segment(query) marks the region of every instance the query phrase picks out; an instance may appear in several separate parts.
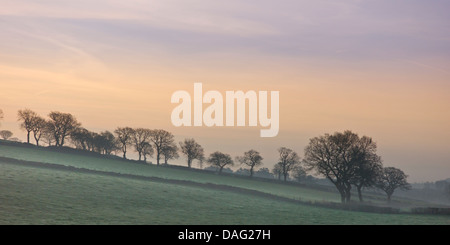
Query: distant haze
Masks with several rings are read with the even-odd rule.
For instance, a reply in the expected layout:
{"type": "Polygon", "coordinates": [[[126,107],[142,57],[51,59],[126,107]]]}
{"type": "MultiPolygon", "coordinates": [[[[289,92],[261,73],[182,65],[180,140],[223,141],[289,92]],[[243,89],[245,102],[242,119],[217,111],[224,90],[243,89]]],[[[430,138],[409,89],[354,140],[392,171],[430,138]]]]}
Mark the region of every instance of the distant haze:
{"type": "Polygon", "coordinates": [[[71,112],[88,129],[94,131],[113,130],[118,126],[142,127],[169,130],[180,140],[190,136],[202,144],[207,154],[218,150],[237,156],[252,148],[262,153],[264,166],[271,169],[277,158],[277,148],[284,146],[294,149],[301,156],[310,138],[324,134],[349,129],[361,135],[370,136],[376,141],[385,166],[400,167],[409,177],[409,182],[432,181],[450,178],[450,25],[450,1],[388,0],[304,1],[145,1],[141,0],[121,1],[56,1],[9,0],[0,2],[0,106],[5,115],[0,128],[11,130],[19,139],[25,140],[25,132],[21,131],[16,117],[18,109],[29,108],[45,117],[50,111],[71,112]],[[197,128],[172,126],[170,115],[175,105],[170,103],[171,94],[178,89],[193,92],[194,82],[202,82],[204,90],[280,91],[280,128],[277,138],[259,138],[259,128],[239,127],[197,128]]]}

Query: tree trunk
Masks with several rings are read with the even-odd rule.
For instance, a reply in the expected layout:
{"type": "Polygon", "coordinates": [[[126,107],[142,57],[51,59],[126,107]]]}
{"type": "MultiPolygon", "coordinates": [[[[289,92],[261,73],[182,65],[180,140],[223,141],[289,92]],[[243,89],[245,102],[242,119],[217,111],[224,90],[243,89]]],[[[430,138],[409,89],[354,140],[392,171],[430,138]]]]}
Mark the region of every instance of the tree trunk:
{"type": "Polygon", "coordinates": [[[357,186],[358,195],[360,203],[361,202],[363,202],[362,191],[362,185],[358,185],[360,186],[357,186]]]}
{"type": "Polygon", "coordinates": [[[126,145],[124,145],[123,150],[123,159],[126,159],[126,151],[127,153],[126,145]]]}
{"type": "Polygon", "coordinates": [[[36,136],[36,134],[34,134],[34,138],[36,142],[36,145],[39,146],[39,140],[36,136]]]}
{"type": "Polygon", "coordinates": [[[347,185],[346,183],[345,187],[346,199],[346,203],[350,203],[351,199],[351,185],[349,184],[347,185]]]}
{"type": "Polygon", "coordinates": [[[253,177],[253,165],[250,169],[250,177],[253,177]]]}
{"type": "Polygon", "coordinates": [[[188,157],[188,168],[191,168],[192,159],[188,157]]]}
{"type": "Polygon", "coordinates": [[[344,204],[346,200],[346,196],[344,192],[340,191],[341,199],[341,203],[343,203],[344,204]]]}
{"type": "Polygon", "coordinates": [[[158,149],[157,151],[157,164],[159,167],[160,157],[160,153],[158,149]]]}
{"type": "Polygon", "coordinates": [[[346,193],[346,203],[350,203],[351,199],[351,194],[350,190],[347,190],[346,193]]]}
{"type": "Polygon", "coordinates": [[[30,131],[27,131],[27,142],[29,145],[30,141],[30,131]]]}
{"type": "Polygon", "coordinates": [[[337,189],[340,194],[341,198],[341,202],[342,204],[346,203],[347,197],[346,189],[341,184],[333,182],[333,183],[337,189]]]}
{"type": "Polygon", "coordinates": [[[390,203],[391,203],[391,197],[393,193],[387,193],[387,202],[390,203]]]}

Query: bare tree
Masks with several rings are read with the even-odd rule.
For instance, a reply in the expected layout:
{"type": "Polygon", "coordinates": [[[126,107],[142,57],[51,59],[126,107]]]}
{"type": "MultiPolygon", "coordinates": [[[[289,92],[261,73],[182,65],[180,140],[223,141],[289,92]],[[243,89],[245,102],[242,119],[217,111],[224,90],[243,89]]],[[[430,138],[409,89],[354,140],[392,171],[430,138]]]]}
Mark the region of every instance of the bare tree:
{"type": "Polygon", "coordinates": [[[39,142],[41,138],[44,133],[48,128],[47,121],[43,118],[39,116],[35,116],[32,120],[32,124],[31,126],[34,138],[36,142],[36,145],[39,146],[39,142]]]}
{"type": "Polygon", "coordinates": [[[3,140],[7,140],[12,137],[13,133],[11,131],[7,130],[1,130],[0,133],[0,138],[1,136],[3,140]]]}
{"type": "Polygon", "coordinates": [[[49,124],[49,128],[53,135],[56,143],[56,146],[62,147],[63,146],[65,142],[65,138],[68,136],[81,125],[72,114],[53,111],[49,115],[50,119],[49,124]]]}
{"type": "Polygon", "coordinates": [[[96,134],[94,138],[95,146],[98,152],[102,154],[109,155],[114,151],[117,149],[117,143],[114,136],[111,132],[107,131],[105,131],[98,134],[96,134]]]}
{"type": "Polygon", "coordinates": [[[228,165],[234,165],[234,163],[230,155],[229,154],[225,154],[217,151],[215,152],[210,154],[209,158],[207,160],[208,163],[212,166],[219,168],[219,173],[221,173],[224,167],[228,165]]]}
{"type": "Polygon", "coordinates": [[[377,178],[381,172],[383,168],[381,158],[376,154],[377,146],[375,142],[369,137],[364,136],[355,142],[356,146],[355,155],[355,159],[356,163],[354,175],[350,179],[350,183],[356,186],[358,193],[359,201],[362,202],[363,201],[362,192],[362,187],[370,187],[375,185],[377,178]]]}
{"type": "Polygon", "coordinates": [[[73,131],[70,136],[70,139],[77,149],[87,150],[91,150],[90,144],[89,144],[92,139],[92,132],[82,127],[79,127],[73,131]]]}
{"type": "Polygon", "coordinates": [[[143,147],[142,154],[144,158],[144,162],[147,162],[147,156],[153,157],[154,151],[154,150],[150,143],[146,142],[145,143],[143,147]]]}
{"type": "Polygon", "coordinates": [[[39,115],[35,112],[29,109],[18,110],[18,121],[22,121],[22,124],[21,122],[20,127],[26,131],[27,131],[27,143],[30,143],[30,133],[32,132],[33,128],[33,126],[34,118],[38,116],[39,115]]]}
{"type": "Polygon", "coordinates": [[[163,148],[174,143],[174,138],[173,134],[167,131],[161,129],[157,129],[155,130],[151,130],[150,142],[151,141],[152,142],[154,147],[156,151],[156,155],[157,165],[161,164],[160,163],[160,159],[162,152],[163,148]]]}
{"type": "Polygon", "coordinates": [[[381,173],[378,177],[377,183],[376,186],[382,190],[387,194],[387,201],[389,202],[391,201],[391,197],[395,190],[395,189],[399,188],[404,190],[408,190],[412,188],[411,187],[410,185],[407,181],[407,177],[408,177],[403,171],[397,168],[391,167],[386,167],[384,168],[383,168],[381,173]]]}
{"type": "Polygon", "coordinates": [[[201,145],[197,143],[194,139],[190,138],[192,139],[186,139],[182,142],[179,142],[180,147],[182,152],[187,158],[188,167],[191,168],[191,165],[194,160],[199,160],[201,163],[204,159],[204,150],[201,145]]]}
{"type": "Polygon", "coordinates": [[[296,181],[301,182],[305,180],[307,176],[305,169],[301,166],[300,165],[296,165],[292,170],[292,176],[296,181]]]}
{"type": "Polygon", "coordinates": [[[296,152],[291,149],[283,147],[282,147],[278,149],[279,155],[279,163],[281,170],[282,175],[283,173],[284,181],[287,181],[287,177],[289,173],[296,165],[300,164],[300,158],[296,152]]]}
{"type": "Polygon", "coordinates": [[[357,183],[355,176],[358,176],[358,167],[365,163],[374,161],[375,157],[374,153],[376,146],[372,145],[371,139],[367,137],[363,137],[364,141],[356,134],[348,130],[343,133],[336,132],[332,135],[326,134],[323,136],[312,138],[305,150],[305,163],[309,170],[314,170],[319,174],[325,177],[335,185],[341,196],[342,203],[350,202],[351,194],[352,183],[357,183]],[[365,139],[370,147],[363,147],[365,139]]]}
{"type": "Polygon", "coordinates": [[[144,151],[147,146],[145,145],[149,144],[149,140],[151,136],[151,132],[152,133],[150,129],[140,128],[136,128],[138,129],[134,129],[134,132],[132,140],[136,151],[138,152],[139,157],[139,161],[141,161],[144,151]]]}
{"type": "Polygon", "coordinates": [[[275,164],[272,170],[272,172],[276,177],[277,175],[278,180],[281,180],[282,170],[280,163],[276,163],[278,164],[275,164]]]}
{"type": "Polygon", "coordinates": [[[43,142],[50,146],[55,143],[55,139],[53,134],[52,131],[50,123],[47,120],[46,125],[46,126],[42,132],[41,138],[43,142]]]}
{"type": "Polygon", "coordinates": [[[259,152],[255,150],[252,149],[246,152],[245,152],[243,156],[240,156],[236,157],[236,161],[240,162],[242,164],[249,166],[250,168],[249,173],[250,171],[250,177],[253,177],[254,172],[254,168],[259,166],[262,165],[262,161],[263,159],[259,152]]]}
{"type": "Polygon", "coordinates": [[[129,127],[119,127],[113,132],[116,134],[118,142],[120,143],[121,150],[123,153],[123,158],[126,159],[127,146],[133,143],[133,136],[135,133],[133,129],[129,127]]]}
{"type": "Polygon", "coordinates": [[[164,158],[164,164],[168,165],[168,160],[172,159],[176,159],[179,158],[178,149],[177,145],[174,143],[167,145],[162,148],[162,154],[164,158]]]}

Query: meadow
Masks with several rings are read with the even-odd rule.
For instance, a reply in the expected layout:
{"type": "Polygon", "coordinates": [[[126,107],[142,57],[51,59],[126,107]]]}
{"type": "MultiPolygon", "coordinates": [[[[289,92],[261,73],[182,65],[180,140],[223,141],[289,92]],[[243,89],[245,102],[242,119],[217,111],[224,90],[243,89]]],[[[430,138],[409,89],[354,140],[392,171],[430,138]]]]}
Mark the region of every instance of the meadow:
{"type": "MultiPolygon", "coordinates": [[[[92,173],[17,164],[13,161],[4,160],[0,160],[0,224],[184,224],[305,224],[450,224],[450,217],[441,215],[394,214],[381,214],[343,210],[305,205],[259,196],[207,187],[168,183],[92,173]]],[[[211,183],[256,190],[294,199],[339,201],[337,193],[303,186],[282,184],[180,169],[139,164],[115,159],[49,151],[39,148],[0,145],[0,156],[24,160],[46,162],[87,169],[124,173],[142,176],[194,181],[200,183],[211,183]]]]}
{"type": "Polygon", "coordinates": [[[450,224],[448,217],[442,216],[402,214],[379,214],[339,210],[301,205],[231,192],[139,180],[116,177],[102,176],[92,174],[22,166],[6,163],[0,163],[0,224],[150,224],[154,225],[163,224],[203,225],[244,224],[272,224],[276,225],[285,224],[442,224],[450,224]]]}

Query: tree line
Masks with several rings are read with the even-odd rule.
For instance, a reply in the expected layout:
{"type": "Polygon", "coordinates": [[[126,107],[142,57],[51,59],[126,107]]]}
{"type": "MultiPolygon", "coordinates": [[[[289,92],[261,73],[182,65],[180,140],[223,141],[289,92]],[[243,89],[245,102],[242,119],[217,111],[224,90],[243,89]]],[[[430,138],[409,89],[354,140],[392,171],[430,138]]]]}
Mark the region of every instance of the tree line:
{"type": "MultiPolygon", "coordinates": [[[[72,114],[54,111],[50,112],[47,120],[30,109],[18,110],[18,119],[21,123],[20,127],[27,132],[27,143],[30,143],[31,132],[37,146],[41,140],[50,146],[63,147],[68,139],[77,149],[107,154],[120,153],[125,160],[129,147],[133,147],[141,161],[147,162],[147,157],[155,157],[157,166],[163,161],[167,165],[169,160],[179,158],[179,152],[183,154],[187,161],[187,165],[190,169],[195,160],[201,164],[205,162],[212,166],[217,168],[220,174],[226,166],[233,166],[236,162],[248,167],[250,177],[254,175],[254,170],[263,164],[263,158],[259,152],[252,149],[233,159],[230,155],[219,151],[215,151],[205,158],[203,147],[192,138],[176,143],[173,134],[162,129],[154,129],[123,127],[117,127],[113,132],[105,131],[98,133],[90,131],[83,127],[72,114]]],[[[304,150],[303,160],[294,150],[284,147],[278,148],[278,160],[272,171],[286,182],[290,173],[299,178],[306,176],[307,172],[312,172],[329,180],[336,188],[340,194],[342,203],[347,203],[351,201],[351,191],[353,187],[357,190],[359,201],[363,201],[362,188],[374,187],[382,190],[386,193],[388,202],[397,188],[407,190],[411,188],[407,180],[407,176],[402,170],[392,167],[383,167],[381,158],[377,153],[377,144],[369,136],[361,136],[348,130],[324,135],[312,138],[304,150]]],[[[1,118],[4,113],[0,113],[1,118]]]]}

